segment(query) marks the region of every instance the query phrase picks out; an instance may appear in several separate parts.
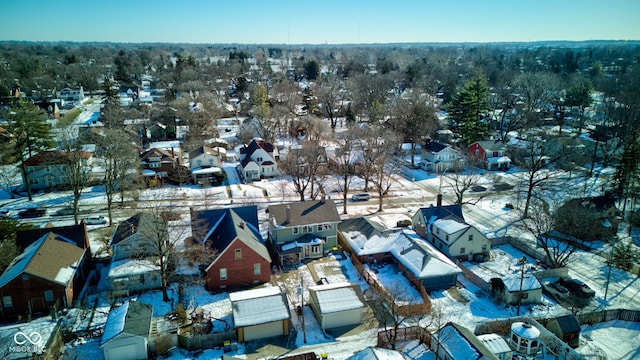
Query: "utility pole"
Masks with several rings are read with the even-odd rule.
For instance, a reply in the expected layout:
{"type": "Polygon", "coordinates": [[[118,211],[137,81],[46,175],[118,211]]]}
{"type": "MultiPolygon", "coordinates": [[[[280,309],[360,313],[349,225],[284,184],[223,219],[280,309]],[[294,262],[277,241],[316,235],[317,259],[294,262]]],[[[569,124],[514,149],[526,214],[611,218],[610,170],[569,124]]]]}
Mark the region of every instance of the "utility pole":
{"type": "Polygon", "coordinates": [[[302,321],[303,337],[303,341],[306,345],[307,340],[306,335],[305,317],[304,314],[304,289],[303,278],[301,274],[300,276],[300,283],[301,307],[302,321]]]}
{"type": "Polygon", "coordinates": [[[604,301],[608,300],[607,299],[609,285],[610,281],[611,271],[613,260],[613,253],[615,249],[615,235],[614,237],[610,239],[610,249],[608,263],[608,271],[605,290],[604,301]],[[611,243],[611,240],[613,240],[613,243],[611,243]]]}
{"type": "Polygon", "coordinates": [[[520,316],[520,310],[522,299],[522,290],[523,286],[524,270],[527,259],[524,255],[519,261],[519,263],[521,266],[521,272],[520,287],[518,295],[518,299],[517,316],[520,316]]]}

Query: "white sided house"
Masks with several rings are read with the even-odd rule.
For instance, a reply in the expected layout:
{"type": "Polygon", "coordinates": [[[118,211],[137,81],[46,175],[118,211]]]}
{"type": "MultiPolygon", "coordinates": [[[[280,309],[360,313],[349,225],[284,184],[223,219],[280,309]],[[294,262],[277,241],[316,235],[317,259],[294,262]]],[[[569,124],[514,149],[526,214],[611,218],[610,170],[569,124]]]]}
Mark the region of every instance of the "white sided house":
{"type": "Polygon", "coordinates": [[[421,150],[422,159],[420,163],[421,168],[426,171],[431,171],[441,173],[449,169],[462,169],[464,166],[464,161],[463,159],[454,148],[450,146],[450,145],[428,140],[421,150]]]}
{"type": "Polygon", "coordinates": [[[437,207],[422,208],[416,213],[412,219],[416,232],[424,238],[436,248],[452,259],[458,259],[463,261],[472,260],[482,260],[488,255],[491,245],[487,237],[474,227],[464,221],[460,207],[457,205],[441,206],[439,202],[437,207]]]}
{"type": "Polygon", "coordinates": [[[153,311],[153,306],[134,301],[129,301],[121,306],[113,310],[109,313],[100,345],[103,351],[105,360],[144,360],[148,359],[148,340],[151,329],[151,323],[153,311]]]}
{"type": "Polygon", "coordinates": [[[309,304],[322,329],[327,329],[345,326],[360,324],[365,307],[363,296],[358,285],[345,282],[340,283],[320,285],[309,287],[309,304]]]}
{"type": "Polygon", "coordinates": [[[246,181],[254,181],[279,175],[274,152],[276,151],[273,145],[261,139],[254,139],[248,146],[240,148],[240,162],[239,169],[241,173],[246,181]]]}

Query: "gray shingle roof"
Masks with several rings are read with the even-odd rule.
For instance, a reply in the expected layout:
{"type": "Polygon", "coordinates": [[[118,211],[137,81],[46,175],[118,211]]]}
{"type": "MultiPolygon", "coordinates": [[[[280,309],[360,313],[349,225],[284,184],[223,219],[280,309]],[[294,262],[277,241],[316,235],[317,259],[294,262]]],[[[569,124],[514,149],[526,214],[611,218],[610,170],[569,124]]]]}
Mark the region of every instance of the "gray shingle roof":
{"type": "Polygon", "coordinates": [[[329,199],[324,201],[320,200],[291,203],[286,204],[270,205],[268,208],[270,219],[273,225],[286,227],[293,226],[307,225],[330,222],[340,222],[340,218],[335,205],[334,201],[329,199]],[[290,207],[290,221],[287,221],[287,207],[290,207]]]}

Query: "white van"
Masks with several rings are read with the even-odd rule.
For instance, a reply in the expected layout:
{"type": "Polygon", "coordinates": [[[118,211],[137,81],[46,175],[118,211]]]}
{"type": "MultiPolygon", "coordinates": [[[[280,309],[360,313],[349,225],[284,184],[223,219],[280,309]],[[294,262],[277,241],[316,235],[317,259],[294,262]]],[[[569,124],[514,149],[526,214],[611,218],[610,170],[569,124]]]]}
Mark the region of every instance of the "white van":
{"type": "Polygon", "coordinates": [[[368,193],[357,193],[352,196],[352,201],[367,201],[371,199],[371,195],[368,193]]]}

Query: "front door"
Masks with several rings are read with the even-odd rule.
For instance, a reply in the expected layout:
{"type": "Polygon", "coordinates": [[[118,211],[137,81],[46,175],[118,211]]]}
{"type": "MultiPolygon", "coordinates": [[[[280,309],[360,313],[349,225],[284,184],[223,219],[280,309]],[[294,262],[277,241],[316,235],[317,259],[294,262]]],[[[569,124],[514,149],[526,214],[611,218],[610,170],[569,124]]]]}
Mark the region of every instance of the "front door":
{"type": "Polygon", "coordinates": [[[305,258],[309,258],[310,256],[310,247],[311,246],[307,245],[303,247],[304,257],[305,258]]]}

